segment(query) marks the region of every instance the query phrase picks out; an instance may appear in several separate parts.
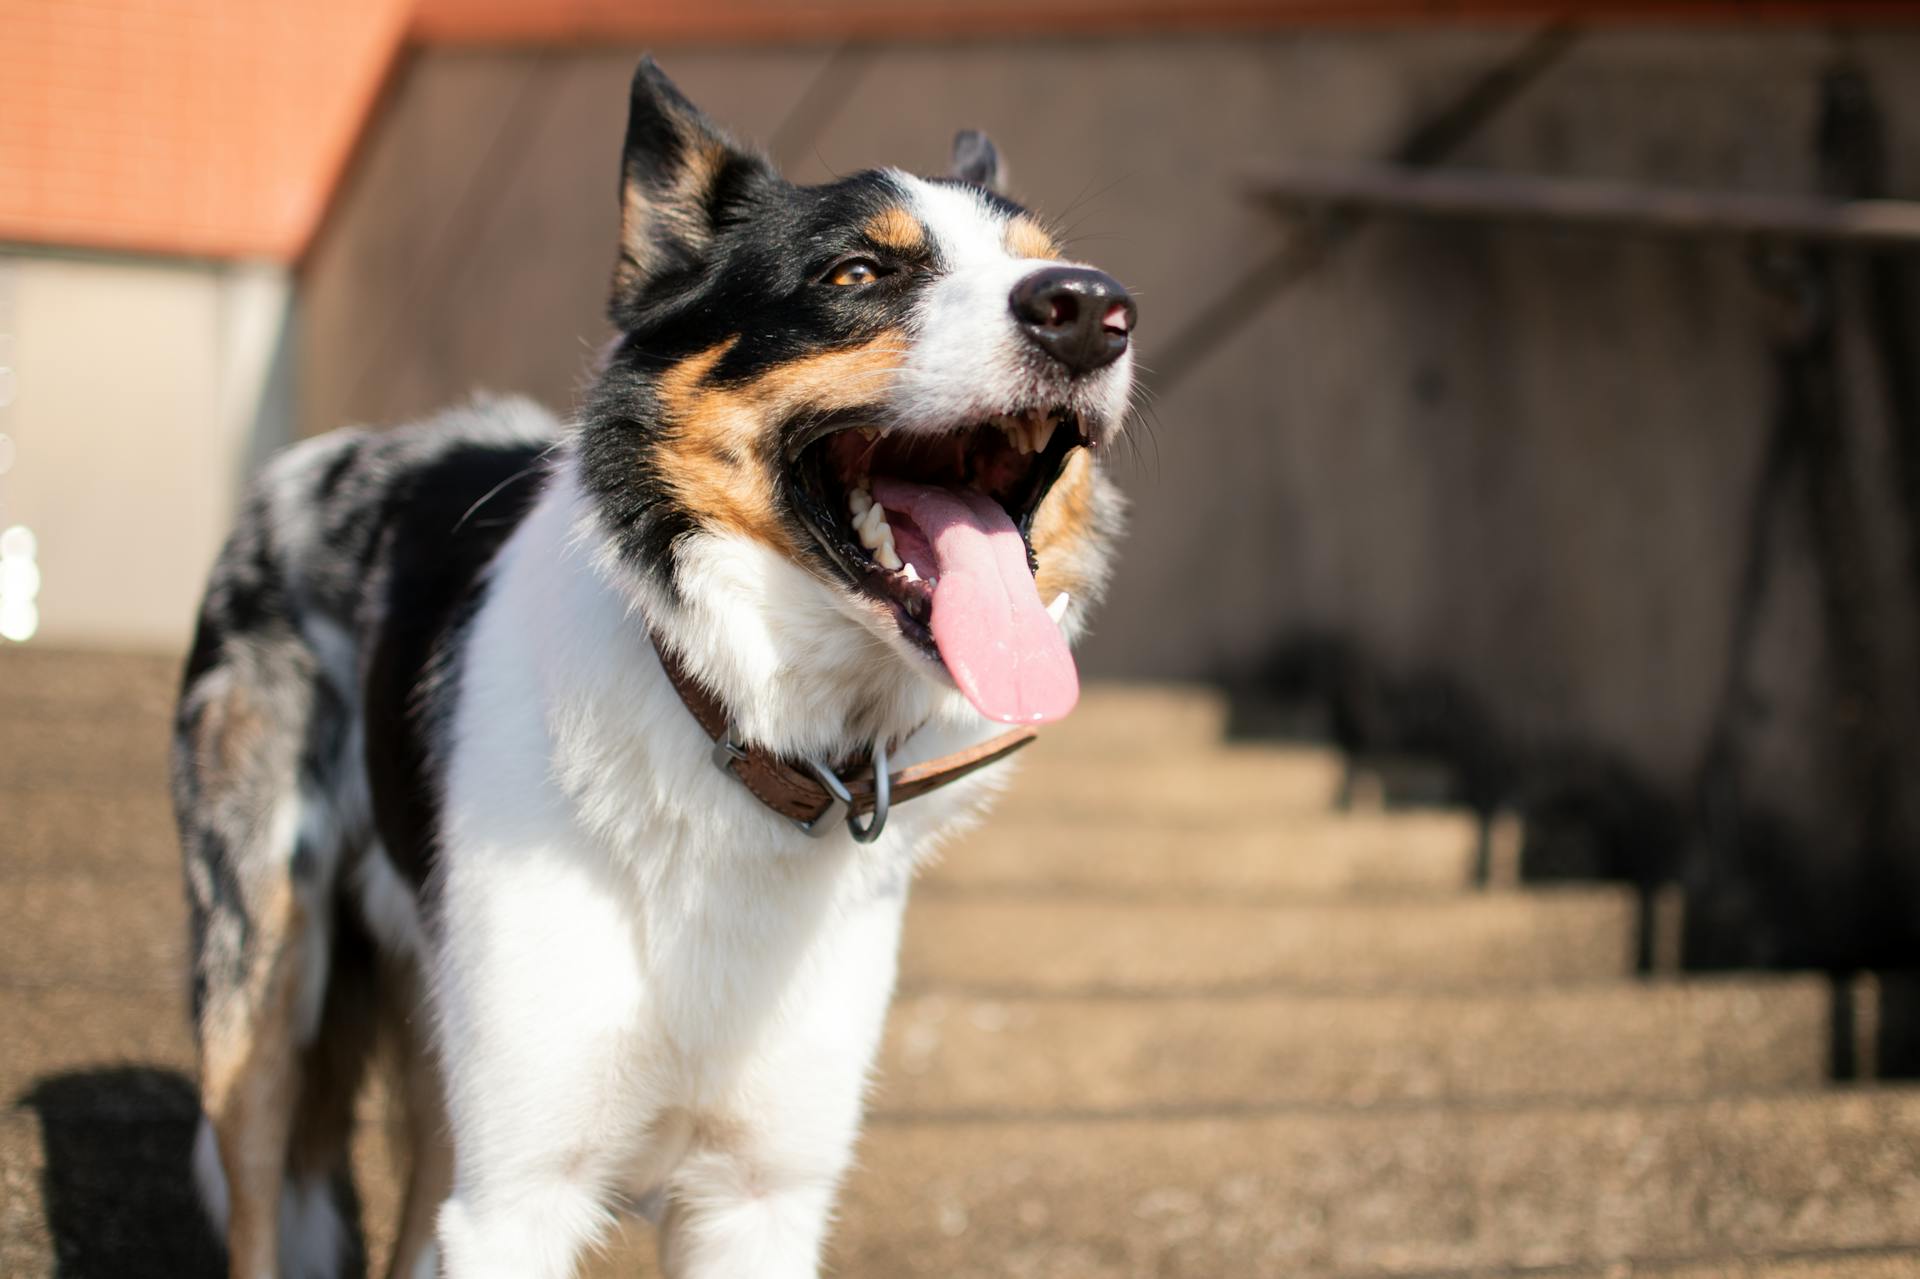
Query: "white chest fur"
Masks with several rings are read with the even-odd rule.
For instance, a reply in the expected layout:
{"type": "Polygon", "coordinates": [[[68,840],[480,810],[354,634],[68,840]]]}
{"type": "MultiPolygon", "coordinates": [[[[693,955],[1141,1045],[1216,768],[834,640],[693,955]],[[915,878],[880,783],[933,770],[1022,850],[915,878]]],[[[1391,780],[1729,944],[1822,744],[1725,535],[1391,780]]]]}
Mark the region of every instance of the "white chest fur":
{"type": "MultiPolygon", "coordinates": [[[[878,842],[859,846],[843,830],[811,839],[712,766],[708,741],[661,670],[633,596],[596,556],[596,539],[571,482],[559,480],[507,545],[462,657],[448,750],[434,992],[455,1140],[457,1187],[442,1224],[449,1248],[511,1259],[518,1274],[537,1274],[566,1230],[509,1228],[483,1205],[511,1194],[591,1233],[610,1193],[639,1197],[665,1189],[677,1202],[717,1195],[829,1197],[851,1151],[865,1080],[892,987],[901,915],[914,862],[981,812],[1005,765],[898,808],[878,842]]],[[[727,629],[688,642],[727,655],[753,703],[738,709],[751,734],[786,715],[815,718],[790,734],[803,743],[856,697],[871,706],[876,679],[911,681],[881,699],[899,714],[931,718],[906,744],[902,764],[989,736],[992,727],[911,671],[848,679],[843,651],[861,652],[858,625],[810,601],[823,595],[786,561],[718,540],[701,548],[675,627],[727,629]]]]}

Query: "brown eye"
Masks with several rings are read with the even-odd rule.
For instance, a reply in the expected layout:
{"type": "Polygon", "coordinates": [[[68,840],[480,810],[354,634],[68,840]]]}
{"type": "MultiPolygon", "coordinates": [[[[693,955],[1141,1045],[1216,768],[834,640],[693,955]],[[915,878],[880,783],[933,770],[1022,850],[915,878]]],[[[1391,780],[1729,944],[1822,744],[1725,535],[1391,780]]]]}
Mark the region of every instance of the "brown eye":
{"type": "Polygon", "coordinates": [[[870,284],[880,278],[882,273],[879,263],[867,258],[853,258],[839,264],[829,273],[826,283],[840,287],[870,284]]]}

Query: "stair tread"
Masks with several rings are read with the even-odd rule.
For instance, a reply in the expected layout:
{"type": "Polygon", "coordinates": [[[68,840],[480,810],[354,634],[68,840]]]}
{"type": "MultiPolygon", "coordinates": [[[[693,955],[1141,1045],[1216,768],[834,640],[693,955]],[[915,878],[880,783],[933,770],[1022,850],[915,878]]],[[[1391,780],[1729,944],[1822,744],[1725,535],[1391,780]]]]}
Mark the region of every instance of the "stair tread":
{"type": "MultiPolygon", "coordinates": [[[[1828,1250],[1912,1249],[1920,1234],[1920,1094],[1904,1090],[1589,1106],[1556,1105],[1333,1114],[1245,1111],[1192,1117],[986,1121],[875,1120],[862,1141],[831,1251],[838,1273],[1104,1279],[1140,1275],[1416,1275],[1512,1267],[1590,1269],[1634,1257],[1679,1277],[1713,1272],[1691,1258],[1828,1250]]],[[[114,1231],[145,1223],[139,1246],[181,1255],[203,1228],[186,1205],[184,1168],[192,1130],[190,1103],[176,1086],[159,1088],[155,1110],[62,1108],[53,1090],[0,1118],[0,1184],[10,1189],[0,1227],[0,1260],[13,1275],[49,1274],[50,1234],[34,1186],[54,1182],[65,1194],[55,1227],[68,1247],[108,1247],[101,1224],[79,1209],[116,1205],[114,1231]]],[[[632,1273],[651,1246],[645,1229],[630,1229],[592,1274],[632,1273]]],[[[1803,1276],[1850,1274],[1829,1257],[1756,1273],[1803,1276]]],[[[377,1185],[367,1195],[375,1212],[390,1214],[389,1192],[377,1185]]]]}
{"type": "MultiPolygon", "coordinates": [[[[164,778],[170,740],[170,721],[183,663],[178,655],[49,650],[36,647],[0,651],[0,788],[13,789],[45,784],[112,789],[130,777],[164,778]]],[[[1086,686],[1074,715],[1047,730],[1029,755],[1049,761],[1214,758],[1223,754],[1227,707],[1222,694],[1205,686],[1094,681],[1086,686]]]]}
{"type": "Polygon", "coordinates": [[[1042,740],[1024,752],[995,811],[1000,818],[1111,821],[1123,814],[1161,824],[1209,826],[1230,825],[1255,817],[1268,818],[1326,811],[1338,804],[1347,775],[1346,763],[1332,750],[1318,746],[1249,745],[1167,755],[1121,754],[1105,758],[1072,752],[1066,744],[1042,740]]]}
{"type": "Polygon", "coordinates": [[[1190,829],[1131,822],[1052,822],[996,817],[952,846],[921,877],[929,890],[1051,890],[1108,895],[1159,895],[1174,893],[1262,893],[1313,896],[1376,892],[1457,892],[1471,885],[1478,853],[1479,827],[1473,817],[1451,813],[1307,814],[1284,822],[1264,821],[1243,826],[1190,829]]]}
{"type": "MultiPolygon", "coordinates": [[[[1140,821],[1060,821],[995,814],[983,827],[954,842],[920,877],[921,891],[1011,891],[1078,892],[1104,896],[1233,895],[1320,897],[1343,894],[1456,892],[1471,886],[1478,850],[1479,824],[1468,815],[1442,812],[1317,813],[1229,826],[1186,827],[1140,821]]],[[[141,868],[172,873],[180,861],[169,798],[163,787],[150,781],[109,791],[72,786],[42,787],[5,796],[7,847],[0,859],[0,875],[141,868]]]]}
{"type": "Polygon", "coordinates": [[[1649,983],[1629,981],[1531,991],[1464,994],[1271,995],[1179,999],[986,999],[940,994],[903,997],[891,1012],[873,1107],[889,1114],[1095,1112],[1155,1106],[1178,1110],[1237,1104],[1365,1106],[1559,1097],[1678,1097],[1823,1085],[1829,1050],[1829,990],[1824,979],[1810,977],[1649,983]]]}
{"type": "Polygon", "coordinates": [[[1634,901],[1626,890],[1605,887],[1374,902],[1359,898],[1288,904],[1104,902],[1068,897],[1051,900],[924,896],[909,906],[901,962],[903,990],[949,987],[978,992],[1093,993],[1112,991],[1215,992],[1277,986],[1317,989],[1434,988],[1480,985],[1519,985],[1625,976],[1633,967],[1634,901]]]}
{"type": "MultiPolygon", "coordinates": [[[[1055,993],[1214,991],[1280,986],[1347,989],[1520,985],[1624,976],[1633,969],[1634,898],[1626,890],[1601,887],[1419,899],[1335,899],[1319,903],[1135,902],[927,895],[910,905],[901,958],[902,989],[950,987],[976,991],[1055,993]]],[[[185,964],[185,904],[177,873],[153,871],[106,877],[84,872],[10,876],[0,897],[0,975],[16,986],[178,987],[185,964]]]]}
{"type": "MultiPolygon", "coordinates": [[[[1627,981],[1548,990],[1445,995],[1271,995],[1185,999],[984,999],[943,994],[902,997],[891,1014],[872,1107],[882,1114],[1095,1112],[1236,1105],[1357,1106],[1551,1098],[1681,1097],[1820,1086],[1828,1047],[1828,988],[1820,977],[1799,976],[1654,983],[1627,981]]],[[[183,993],[0,986],[0,1096],[17,1097],[51,1074],[132,1064],[190,1071],[194,1060],[183,993]]]]}
{"type": "Polygon", "coordinates": [[[1912,1244],[1920,1235],[1920,1094],[1889,1092],[1637,1105],[1314,1115],[1239,1114],[1189,1119],[876,1124],[852,1182],[838,1252],[844,1272],[893,1275],[1202,1276],[1359,1271],[1410,1273],[1793,1249],[1912,1244]]]}
{"type": "MultiPolygon", "coordinates": [[[[1025,754],[994,820],[950,849],[915,890],[872,1110],[831,1253],[838,1273],[1092,1279],[1286,1275],[1322,1279],[1522,1271],[1565,1279],[1879,1279],[1920,1272],[1920,1090],[1822,1088],[1831,1028],[1830,986],[1817,975],[1634,981],[1636,901],[1618,886],[1469,894],[1481,832],[1465,814],[1337,812],[1355,784],[1346,762],[1323,748],[1225,743],[1226,700],[1200,687],[1088,685],[1080,711],[1025,754]]],[[[194,1120],[184,994],[185,913],[165,787],[167,728],[179,657],[24,650],[0,654],[0,1023],[0,1087],[15,1105],[0,1114],[0,1274],[201,1273],[215,1264],[184,1174],[194,1120]]],[[[392,1175],[378,1125],[366,1125],[357,1151],[376,1251],[392,1227],[392,1175]]],[[[655,1275],[649,1230],[632,1228],[588,1272],[655,1275]]]]}

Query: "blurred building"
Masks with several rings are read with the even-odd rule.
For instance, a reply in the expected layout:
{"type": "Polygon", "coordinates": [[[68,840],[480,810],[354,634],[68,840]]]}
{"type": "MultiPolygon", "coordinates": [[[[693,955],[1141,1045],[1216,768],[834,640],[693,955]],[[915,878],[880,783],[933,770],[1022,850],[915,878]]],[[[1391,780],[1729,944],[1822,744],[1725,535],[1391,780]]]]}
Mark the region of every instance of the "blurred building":
{"type": "Polygon", "coordinates": [[[31,529],[40,586],[30,612],[0,597],[1,632],[71,643],[182,647],[200,586],[245,474],[265,451],[292,438],[291,340],[298,262],[314,236],[402,38],[410,7],[401,0],[245,5],[216,0],[58,5],[12,0],[0,6],[5,48],[0,76],[0,363],[11,370],[0,418],[12,462],[0,479],[0,526],[31,529]]]}
{"type": "Polygon", "coordinates": [[[1084,664],[1093,675],[1226,678],[1319,696],[1351,746],[1448,753],[1481,806],[1530,805],[1538,832],[1567,812],[1598,850],[1560,849],[1570,873],[1709,874],[1717,844],[1780,846],[1801,872],[1755,892],[1915,900],[1891,850],[1920,834],[1920,428],[1906,259],[1749,234],[1431,216],[1410,204],[1305,224],[1256,194],[1262,181],[1363,163],[1609,181],[1658,190],[1807,197],[1920,196],[1920,36],[1914,4],[1397,2],[919,2],[340,0],[326,4],[49,7],[7,0],[0,100],[0,362],[18,371],[0,425],[15,447],[0,487],[0,521],[35,533],[42,641],[178,647],[241,478],[272,446],[345,423],[394,423],[481,388],[529,392],[565,412],[602,341],[625,83],[648,45],[690,96],[805,181],[882,162],[938,172],[956,127],[985,127],[1009,161],[1014,191],[1139,293],[1149,406],[1121,468],[1136,511],[1123,569],[1084,664]]]}

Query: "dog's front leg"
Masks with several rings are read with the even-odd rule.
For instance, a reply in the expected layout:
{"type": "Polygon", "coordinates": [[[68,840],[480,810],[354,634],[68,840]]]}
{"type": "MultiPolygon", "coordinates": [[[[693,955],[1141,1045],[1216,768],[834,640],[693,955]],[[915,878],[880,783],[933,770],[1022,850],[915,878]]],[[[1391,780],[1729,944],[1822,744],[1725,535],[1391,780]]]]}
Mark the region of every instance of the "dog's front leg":
{"type": "Polygon", "coordinates": [[[766,1279],[814,1279],[835,1193],[833,1179],[778,1187],[751,1187],[751,1170],[726,1156],[696,1155],[687,1171],[703,1180],[712,1197],[698,1203],[684,1198],[670,1200],[660,1226],[660,1259],[666,1279],[693,1279],[735,1275],[766,1279]]]}
{"type": "Polygon", "coordinates": [[[797,960],[783,966],[778,997],[747,1027],[723,1073],[708,1082],[709,1103],[695,1119],[689,1148],[670,1178],[660,1236],[661,1263],[666,1279],[814,1279],[837,1192],[857,1138],[866,1083],[892,989],[904,897],[892,893],[829,912],[797,960]]]}
{"type": "Polygon", "coordinates": [[[585,851],[553,848],[454,851],[447,860],[435,1000],[454,1149],[455,1189],[439,1215],[440,1250],[446,1279],[562,1279],[573,1274],[578,1255],[607,1228],[609,1194],[644,1108],[643,1086],[628,1067],[642,995],[634,917],[621,886],[585,851]]]}

